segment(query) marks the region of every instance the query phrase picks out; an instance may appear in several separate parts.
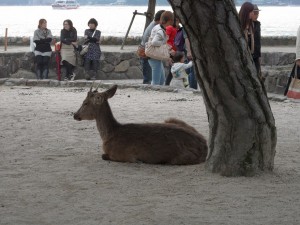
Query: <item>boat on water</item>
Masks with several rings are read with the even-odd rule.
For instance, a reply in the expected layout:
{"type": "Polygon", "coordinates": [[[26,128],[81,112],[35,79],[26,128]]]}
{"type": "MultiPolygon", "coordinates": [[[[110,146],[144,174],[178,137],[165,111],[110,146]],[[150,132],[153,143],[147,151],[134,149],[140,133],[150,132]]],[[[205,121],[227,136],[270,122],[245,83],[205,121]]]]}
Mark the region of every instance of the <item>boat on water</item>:
{"type": "Polygon", "coordinates": [[[127,1],[126,3],[126,0],[118,0],[115,2],[109,4],[112,5],[126,5],[127,1]]]}
{"type": "Polygon", "coordinates": [[[79,4],[77,1],[69,0],[56,0],[58,1],[54,1],[56,2],[52,4],[52,8],[55,9],[64,9],[62,10],[69,9],[75,9],[79,8],[80,5],[79,4]]]}

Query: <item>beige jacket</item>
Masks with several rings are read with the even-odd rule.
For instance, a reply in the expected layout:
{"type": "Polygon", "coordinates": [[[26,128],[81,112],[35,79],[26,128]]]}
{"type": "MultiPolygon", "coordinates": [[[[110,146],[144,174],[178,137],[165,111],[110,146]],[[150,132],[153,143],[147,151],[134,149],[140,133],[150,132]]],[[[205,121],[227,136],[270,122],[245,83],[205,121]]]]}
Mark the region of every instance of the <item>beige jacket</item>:
{"type": "Polygon", "coordinates": [[[299,60],[300,58],[300,26],[299,26],[297,34],[296,47],[296,60],[299,60]]]}

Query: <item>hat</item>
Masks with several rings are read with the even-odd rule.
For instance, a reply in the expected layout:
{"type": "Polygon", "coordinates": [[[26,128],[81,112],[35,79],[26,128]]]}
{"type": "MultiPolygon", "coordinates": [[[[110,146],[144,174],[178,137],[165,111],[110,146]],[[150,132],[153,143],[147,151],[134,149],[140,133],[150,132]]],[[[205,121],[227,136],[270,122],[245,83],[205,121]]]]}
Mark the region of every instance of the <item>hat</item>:
{"type": "Polygon", "coordinates": [[[255,4],[253,4],[254,8],[253,11],[262,11],[260,10],[259,10],[257,5],[255,4]]]}

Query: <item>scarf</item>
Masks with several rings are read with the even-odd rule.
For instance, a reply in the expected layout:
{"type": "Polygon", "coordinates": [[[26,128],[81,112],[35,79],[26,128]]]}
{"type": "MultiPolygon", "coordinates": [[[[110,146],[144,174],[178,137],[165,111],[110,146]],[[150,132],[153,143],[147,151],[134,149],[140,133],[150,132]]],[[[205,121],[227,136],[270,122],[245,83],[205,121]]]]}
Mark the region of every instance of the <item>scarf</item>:
{"type": "Polygon", "coordinates": [[[50,30],[48,29],[39,29],[41,28],[37,29],[34,33],[33,41],[36,41],[41,39],[52,38],[52,34],[50,30]]]}

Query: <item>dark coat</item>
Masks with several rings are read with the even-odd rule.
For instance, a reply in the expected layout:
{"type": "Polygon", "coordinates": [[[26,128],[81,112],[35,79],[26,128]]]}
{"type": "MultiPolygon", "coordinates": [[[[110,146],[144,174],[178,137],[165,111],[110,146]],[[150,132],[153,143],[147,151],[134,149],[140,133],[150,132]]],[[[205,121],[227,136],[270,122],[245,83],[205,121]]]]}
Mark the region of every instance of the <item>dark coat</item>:
{"type": "Polygon", "coordinates": [[[72,42],[76,42],[77,40],[77,31],[74,27],[73,29],[68,31],[69,30],[63,29],[61,31],[60,38],[61,42],[67,45],[71,45],[72,42]]]}
{"type": "Polygon", "coordinates": [[[252,55],[254,59],[257,58],[261,57],[261,25],[259,21],[253,21],[254,35],[254,53],[252,55]]]}

